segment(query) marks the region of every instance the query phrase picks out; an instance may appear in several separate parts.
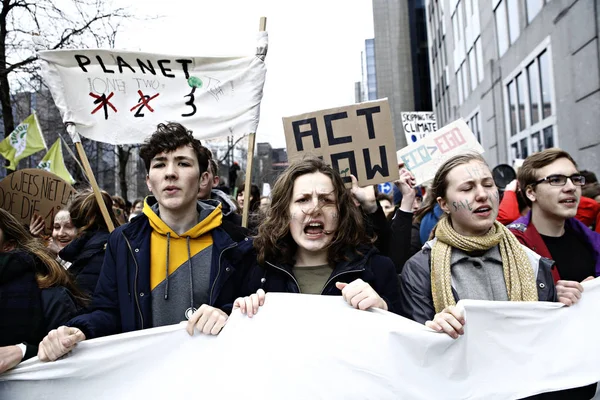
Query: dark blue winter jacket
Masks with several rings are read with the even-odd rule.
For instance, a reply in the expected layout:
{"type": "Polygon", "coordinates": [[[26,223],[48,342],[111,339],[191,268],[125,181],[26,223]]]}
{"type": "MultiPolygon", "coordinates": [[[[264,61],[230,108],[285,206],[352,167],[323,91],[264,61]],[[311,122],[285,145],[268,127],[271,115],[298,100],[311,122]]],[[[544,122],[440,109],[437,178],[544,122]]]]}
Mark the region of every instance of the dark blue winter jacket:
{"type": "MultiPolygon", "coordinates": [[[[118,228],[110,235],[102,268],[92,303],[92,311],[72,319],[67,325],[81,329],[87,339],[148,328],[152,327],[152,319],[150,287],[150,238],[152,230],[147,215],[141,214],[129,223],[118,228]]],[[[210,280],[209,305],[230,313],[235,298],[249,294],[241,290],[241,285],[247,272],[257,263],[251,241],[245,229],[224,221],[221,226],[212,230],[213,244],[210,280]]]]}
{"type": "MultiPolygon", "coordinates": [[[[349,283],[357,279],[361,279],[370,285],[386,302],[390,312],[399,313],[399,288],[398,279],[393,262],[387,257],[379,255],[377,249],[373,247],[360,248],[362,255],[349,253],[349,260],[337,263],[330,277],[323,288],[322,295],[341,295],[341,291],[335,287],[335,282],[342,282],[349,283]]],[[[248,278],[249,292],[254,293],[260,288],[268,292],[300,293],[300,289],[293,272],[293,268],[288,265],[277,265],[268,261],[263,266],[255,267],[248,278]]]]}
{"type": "Polygon", "coordinates": [[[108,230],[98,230],[94,231],[88,231],[71,242],[70,244],[60,251],[59,256],[62,259],[72,263],[68,270],[79,289],[91,298],[94,292],[100,273],[101,268],[103,263],[105,250],[109,235],[108,230]]]}

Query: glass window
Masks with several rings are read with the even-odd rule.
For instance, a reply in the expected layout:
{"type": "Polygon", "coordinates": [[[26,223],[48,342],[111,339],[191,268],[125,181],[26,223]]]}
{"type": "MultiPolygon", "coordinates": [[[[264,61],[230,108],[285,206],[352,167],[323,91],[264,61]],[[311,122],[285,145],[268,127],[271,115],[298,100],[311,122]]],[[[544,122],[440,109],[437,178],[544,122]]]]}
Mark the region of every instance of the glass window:
{"type": "Polygon", "coordinates": [[[544,0],[526,0],[526,4],[527,18],[528,23],[531,23],[533,20],[537,15],[542,8],[543,6],[544,0]]]}
{"type": "Polygon", "coordinates": [[[546,118],[552,115],[551,94],[551,80],[549,68],[548,54],[546,50],[538,58],[539,68],[540,72],[540,83],[542,98],[542,118],[546,118]]]}
{"type": "Polygon", "coordinates": [[[511,136],[515,136],[517,132],[516,125],[516,97],[515,82],[513,79],[508,85],[508,98],[509,108],[510,128],[511,136]]]}
{"type": "Polygon", "coordinates": [[[508,22],[510,43],[512,44],[516,41],[519,36],[520,32],[519,25],[519,7],[518,0],[507,0],[506,4],[508,11],[508,22]]]}
{"type": "Polygon", "coordinates": [[[519,131],[523,131],[526,127],[525,104],[525,86],[524,77],[522,73],[517,75],[516,79],[517,85],[518,107],[518,111],[519,131]]]}
{"type": "Polygon", "coordinates": [[[499,56],[501,56],[505,53],[508,48],[508,31],[507,22],[506,5],[506,1],[501,1],[495,11],[495,18],[497,34],[499,56]]]}
{"type": "MultiPolygon", "coordinates": [[[[464,9],[464,2],[463,2],[459,0],[457,4],[457,11],[458,17],[459,31],[464,30],[465,26],[464,9]]],[[[461,34],[462,36],[462,31],[461,34]]]]}
{"type": "Polygon", "coordinates": [[[525,159],[526,158],[529,156],[528,147],[527,138],[525,138],[520,141],[521,153],[521,158],[525,159]]]}
{"type": "Polygon", "coordinates": [[[463,100],[463,90],[462,75],[461,67],[457,72],[457,83],[458,93],[459,105],[462,104],[463,100]]]}
{"type": "Polygon", "coordinates": [[[481,137],[479,127],[479,113],[476,113],[471,119],[469,125],[474,135],[477,139],[480,144],[481,142],[481,137]]]}
{"type": "Polygon", "coordinates": [[[520,155],[520,153],[518,147],[518,143],[514,143],[511,145],[512,159],[514,159],[512,160],[521,158],[520,155]]]}
{"type": "Polygon", "coordinates": [[[469,65],[471,82],[471,87],[473,91],[477,86],[478,82],[477,75],[477,70],[475,56],[475,46],[468,54],[469,65]]]}
{"type": "Polygon", "coordinates": [[[544,150],[543,143],[540,139],[540,132],[537,132],[532,135],[532,152],[538,152],[544,150]]]}
{"type": "Polygon", "coordinates": [[[460,40],[460,30],[458,25],[458,21],[457,12],[455,12],[452,16],[452,25],[453,29],[454,43],[455,47],[458,47],[458,43],[460,40]]]}
{"type": "Polygon", "coordinates": [[[466,100],[470,92],[469,84],[468,71],[468,66],[466,62],[463,62],[462,67],[461,65],[462,78],[464,94],[464,99],[466,100]]]}
{"type": "Polygon", "coordinates": [[[483,60],[483,56],[481,44],[481,39],[480,37],[476,39],[475,46],[475,54],[477,65],[479,83],[483,82],[484,75],[483,60]]]}
{"type": "Polygon", "coordinates": [[[536,124],[539,120],[539,116],[540,110],[539,105],[540,103],[539,98],[540,94],[539,87],[539,77],[537,65],[533,62],[527,67],[527,71],[529,90],[530,111],[531,125],[536,124]]]}
{"type": "Polygon", "coordinates": [[[553,127],[549,126],[543,130],[544,142],[544,148],[550,148],[554,147],[553,131],[553,127]]]}
{"type": "MultiPolygon", "coordinates": [[[[473,13],[473,3],[472,5],[473,0],[467,0],[465,1],[465,5],[466,11],[467,21],[470,21],[471,20],[470,16],[471,17],[473,13]]],[[[469,24],[471,23],[467,22],[467,25],[471,25],[469,24]]]]}

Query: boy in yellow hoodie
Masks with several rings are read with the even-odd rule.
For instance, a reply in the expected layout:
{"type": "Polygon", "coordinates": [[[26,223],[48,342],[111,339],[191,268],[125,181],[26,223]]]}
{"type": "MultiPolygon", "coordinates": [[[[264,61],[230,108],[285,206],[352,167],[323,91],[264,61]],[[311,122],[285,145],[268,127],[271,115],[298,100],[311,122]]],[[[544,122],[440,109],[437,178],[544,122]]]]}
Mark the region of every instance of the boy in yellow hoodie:
{"type": "Polygon", "coordinates": [[[194,331],[217,335],[224,326],[236,297],[249,295],[241,289],[247,271],[255,265],[256,258],[248,231],[227,221],[223,221],[220,202],[212,200],[197,201],[198,192],[209,183],[208,165],[210,153],[188,130],[178,123],[158,124],[157,130],[141,148],[140,153],[148,172],[146,180],[151,196],[146,198],[143,213],[128,224],[117,228],[110,236],[102,269],[94,296],[92,312],[73,318],[67,325],[50,332],[40,345],[39,355],[41,360],[54,360],[70,351],[77,342],[95,337],[172,324],[188,319],[188,332],[192,335],[194,331]]]}

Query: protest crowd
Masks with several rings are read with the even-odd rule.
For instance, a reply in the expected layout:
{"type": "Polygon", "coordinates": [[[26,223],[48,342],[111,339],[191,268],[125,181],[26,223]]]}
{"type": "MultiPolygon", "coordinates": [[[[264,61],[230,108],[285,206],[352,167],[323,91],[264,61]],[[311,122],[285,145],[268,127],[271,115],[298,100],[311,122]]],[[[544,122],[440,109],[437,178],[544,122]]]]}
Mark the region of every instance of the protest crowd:
{"type": "MultiPolygon", "coordinates": [[[[600,185],[593,171],[583,170],[569,153],[554,146],[532,154],[513,167],[487,165],[482,148],[464,121],[458,120],[439,130],[429,127],[421,141],[397,150],[387,99],[283,119],[290,165],[280,173],[269,193],[261,193],[248,170],[246,184],[236,185],[241,166],[233,160],[225,180],[204,138],[215,137],[225,131],[243,135],[256,130],[265,72],[266,36],[263,28],[256,54],[246,58],[210,59],[206,70],[204,58],[162,58],[141,53],[92,50],[40,52],[40,59],[48,63],[46,81],[61,112],[69,135],[115,144],[141,144],[139,155],[145,167],[147,196],[131,203],[94,185],[70,188],[48,173],[40,178],[62,205],[50,221],[36,212],[25,222],[5,199],[0,209],[0,398],[5,377],[28,365],[18,365],[36,357],[44,367],[66,362],[79,342],[183,323],[189,336],[223,337],[234,317],[253,322],[277,293],[335,296],[353,317],[371,315],[408,322],[449,343],[462,341],[470,321],[459,301],[512,302],[548,302],[570,312],[583,304],[585,287],[600,275],[600,185]],[[116,73],[130,86],[151,75],[165,95],[110,93],[88,91],[90,77],[116,73]],[[507,183],[494,172],[500,167],[512,170],[515,179],[507,183]],[[75,81],[84,83],[85,91],[61,91],[75,81]],[[221,69],[232,75],[218,78],[210,77],[221,69]],[[429,162],[428,176],[425,180],[421,167],[429,162]],[[385,182],[390,191],[383,192],[377,184],[385,182]],[[72,105],[94,104],[90,110],[72,105]]],[[[531,399],[592,399],[598,386],[590,380],[586,385],[532,395],[531,399]]],[[[0,154],[16,169],[15,146],[29,147],[34,140],[31,132],[30,137],[14,146],[0,146],[0,154]]],[[[33,190],[36,181],[31,172],[13,171],[5,180],[22,172],[19,191],[33,190]]],[[[258,359],[255,373],[261,378],[258,359]]]]}
{"type": "MultiPolygon", "coordinates": [[[[490,167],[478,153],[457,154],[439,167],[431,184],[417,187],[412,173],[401,165],[393,197],[377,193],[376,186],[359,187],[355,177],[348,188],[339,173],[321,159],[307,156],[293,162],[279,177],[264,207],[257,186],[238,188],[236,199],[219,189],[219,175],[210,150],[179,123],[159,124],[141,149],[150,195],[127,206],[121,198],[101,193],[116,231],[110,233],[91,189],[78,190],[67,209],[56,214],[51,237],[43,236],[44,221],[37,215],[26,228],[9,213],[0,209],[0,361],[1,373],[36,355],[43,361],[56,361],[84,340],[187,321],[188,334],[219,335],[234,308],[252,318],[264,304],[266,292],[283,292],[340,296],[355,309],[379,308],[410,319],[457,339],[468,322],[456,304],[461,299],[559,302],[572,307],[585,295],[581,282],[596,278],[600,269],[600,199],[582,195],[597,192],[598,184],[594,172],[578,170],[576,159],[558,148],[547,149],[527,157],[517,171],[517,179],[499,190],[490,167]],[[240,215],[244,200],[250,202],[249,229],[242,227],[240,215]]],[[[535,398],[592,399],[596,390],[596,385],[543,394],[535,398]]]]}

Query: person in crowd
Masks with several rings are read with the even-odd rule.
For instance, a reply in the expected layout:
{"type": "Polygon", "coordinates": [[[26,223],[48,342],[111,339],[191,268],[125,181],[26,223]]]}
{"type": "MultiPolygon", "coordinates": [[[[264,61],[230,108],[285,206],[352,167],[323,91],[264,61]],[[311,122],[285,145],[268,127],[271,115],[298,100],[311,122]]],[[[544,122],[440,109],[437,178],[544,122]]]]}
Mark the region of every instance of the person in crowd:
{"type": "Polygon", "coordinates": [[[135,217],[141,214],[143,209],[143,199],[136,199],[132,204],[132,205],[129,216],[129,221],[130,221],[135,217]]]}
{"type": "Polygon", "coordinates": [[[596,182],[590,185],[585,185],[585,187],[582,187],[582,196],[585,197],[593,199],[598,203],[600,203],[600,184],[596,182]]]}
{"type": "MultiPolygon", "coordinates": [[[[106,245],[110,233],[92,189],[85,189],[76,194],[69,205],[69,211],[72,223],[78,232],[77,238],[59,252],[59,257],[71,264],[68,271],[77,285],[88,297],[92,297],[97,283],[104,258],[106,245]]],[[[102,196],[112,222],[115,227],[121,225],[113,212],[111,196],[102,190],[102,196]]]]}
{"type": "Polygon", "coordinates": [[[518,181],[515,179],[508,184],[504,189],[504,193],[500,202],[497,220],[504,225],[508,225],[515,220],[529,212],[530,208],[525,199],[519,187],[518,181]]]}
{"type": "Polygon", "coordinates": [[[237,162],[233,162],[229,169],[229,175],[228,173],[230,191],[232,194],[237,184],[238,173],[241,169],[238,163],[237,162]]]}
{"type": "Polygon", "coordinates": [[[410,212],[409,210],[414,210],[412,197],[414,190],[409,190],[404,186],[405,193],[412,201],[410,208],[407,201],[400,204],[407,204],[400,207],[402,212],[397,211],[392,221],[391,228],[391,233],[389,237],[389,254],[394,262],[397,271],[400,273],[406,261],[422,249],[422,248],[429,239],[431,233],[434,227],[443,213],[440,206],[429,194],[425,198],[425,204],[420,207],[417,211],[410,212]],[[411,224],[410,234],[407,230],[407,224],[411,224]],[[409,245],[406,245],[408,236],[410,238],[409,245]]]}
{"type": "MultiPolygon", "coordinates": [[[[257,185],[251,185],[251,189],[248,201],[250,202],[249,207],[249,212],[254,213],[258,212],[260,205],[260,191],[257,185]]],[[[238,189],[236,197],[240,209],[243,209],[245,200],[248,196],[245,193],[245,184],[242,184],[238,189]]]]}
{"type": "Polygon", "coordinates": [[[393,201],[391,197],[382,193],[378,193],[380,194],[377,194],[377,200],[383,211],[388,221],[390,221],[391,220],[395,210],[395,208],[393,204],[393,201]]]}
{"type": "MultiPolygon", "coordinates": [[[[522,244],[544,257],[554,260],[552,274],[560,295],[561,288],[570,286],[574,290],[582,288],[579,282],[591,279],[600,275],[600,235],[592,231],[587,227],[594,222],[590,217],[584,222],[576,216],[583,210],[587,210],[587,206],[582,207],[581,202],[594,203],[592,199],[581,198],[581,189],[586,183],[585,176],[578,172],[577,165],[573,158],[566,152],[557,148],[550,148],[534,154],[525,159],[516,176],[531,208],[529,213],[507,226],[522,244]]],[[[546,398],[591,399],[596,391],[596,383],[589,386],[546,394],[546,398]]],[[[574,304],[579,297],[560,300],[568,305],[574,304]]],[[[583,216],[587,218],[584,211],[583,216]]]]}
{"type": "Polygon", "coordinates": [[[116,195],[112,196],[112,205],[113,211],[118,220],[120,225],[125,224],[129,219],[128,211],[127,213],[128,208],[125,201],[123,197],[116,195]]]}
{"type": "Polygon", "coordinates": [[[239,208],[241,214],[242,214],[245,201],[249,201],[248,216],[248,223],[247,227],[253,234],[257,232],[258,226],[260,223],[261,214],[260,216],[260,191],[257,185],[251,185],[251,190],[249,196],[245,191],[245,184],[243,184],[238,188],[236,198],[239,208]]]}
{"type": "Polygon", "coordinates": [[[594,172],[587,170],[581,170],[580,173],[585,177],[586,183],[582,186],[582,190],[592,185],[598,184],[597,176],[594,172]]]}
{"type": "Polygon", "coordinates": [[[423,201],[423,192],[422,187],[418,186],[414,187],[415,195],[412,206],[412,210],[414,214],[415,213],[422,207],[423,201]]]}
{"type": "MultiPolygon", "coordinates": [[[[530,203],[526,198],[523,191],[520,188],[518,181],[514,180],[506,186],[499,208],[498,221],[505,225],[507,225],[522,217],[526,216],[530,210],[530,203]]],[[[596,220],[600,211],[600,204],[591,196],[593,189],[586,184],[582,186],[582,195],[580,199],[575,218],[587,226],[593,228],[596,220]],[[590,190],[590,195],[586,195],[584,191],[589,188],[590,190]]],[[[595,179],[594,173],[588,173],[590,175],[595,179]]]]}
{"type": "Polygon", "coordinates": [[[397,312],[398,284],[393,264],[389,258],[379,255],[370,238],[365,233],[363,218],[350,193],[345,187],[341,176],[321,159],[310,157],[298,161],[289,166],[278,179],[271,193],[272,198],[271,209],[254,240],[259,266],[255,267],[249,275],[248,283],[251,287],[245,291],[257,293],[236,300],[236,305],[251,316],[257,312],[259,305],[264,304],[264,292],[286,292],[331,295],[341,295],[352,307],[363,310],[373,307],[397,312]]]}
{"type": "Polygon", "coordinates": [[[362,214],[364,227],[367,236],[375,239],[374,246],[384,255],[388,255],[388,244],[391,233],[390,225],[382,207],[377,200],[376,185],[369,185],[364,187],[360,187],[355,176],[350,175],[351,181],[351,186],[350,191],[354,204],[358,207],[362,214]]]}
{"type": "Polygon", "coordinates": [[[399,207],[396,211],[392,220],[391,227],[392,233],[389,240],[389,256],[394,263],[396,271],[400,275],[407,260],[419,251],[421,247],[417,237],[418,229],[413,229],[413,218],[417,193],[415,189],[415,179],[413,174],[405,168],[400,170],[400,177],[395,183],[402,194],[402,199],[399,207]],[[414,234],[416,238],[416,244],[412,243],[414,234]]]}
{"type": "Polygon", "coordinates": [[[149,190],[153,195],[146,198],[143,213],[128,224],[117,228],[109,238],[103,265],[94,296],[92,312],[78,316],[56,330],[51,331],[41,342],[38,355],[42,361],[55,360],[71,350],[75,344],[83,340],[124,332],[173,324],[188,319],[187,330],[191,336],[196,331],[215,335],[219,333],[226,322],[234,300],[245,293],[240,291],[243,276],[257,261],[246,230],[223,220],[220,203],[211,200],[197,201],[199,188],[207,184],[208,159],[204,147],[186,128],[177,123],[158,124],[156,130],[139,150],[147,170],[146,182],[149,190]]]}
{"type": "Polygon", "coordinates": [[[578,172],[576,163],[568,153],[560,149],[552,148],[529,156],[524,162],[518,174],[519,183],[524,192],[532,210],[524,217],[519,218],[508,226],[520,242],[542,256],[556,261],[552,270],[555,283],[564,280],[581,282],[589,277],[596,277],[600,275],[600,235],[592,231],[585,225],[575,218],[581,197],[581,188],[585,183],[585,177],[578,172]]]}
{"type": "Polygon", "coordinates": [[[77,229],[72,221],[69,210],[60,210],[55,214],[51,242],[49,247],[53,252],[57,253],[70,244],[77,236],[77,229]]]}
{"type": "Polygon", "coordinates": [[[66,269],[70,268],[71,263],[60,258],[58,254],[61,250],[73,241],[77,235],[77,230],[71,220],[69,210],[59,210],[54,217],[52,233],[48,240],[44,234],[46,228],[45,219],[35,212],[29,226],[29,231],[32,236],[39,238],[47,242],[47,246],[50,251],[55,254],[58,262],[66,269]]]}
{"type": "Polygon", "coordinates": [[[223,219],[231,222],[239,226],[242,226],[242,216],[237,212],[238,208],[236,203],[233,202],[227,194],[217,188],[220,181],[218,174],[218,166],[216,162],[212,157],[212,153],[206,149],[209,162],[207,172],[208,178],[206,181],[206,185],[201,185],[198,195],[198,200],[206,200],[210,199],[218,201],[222,207],[222,211],[223,219]]]}
{"type": "Polygon", "coordinates": [[[0,373],[12,368],[22,361],[36,355],[39,343],[48,331],[64,323],[78,312],[79,307],[84,305],[85,299],[83,295],[71,281],[68,274],[42,242],[33,236],[7,211],[0,209],[0,373]]]}
{"type": "Polygon", "coordinates": [[[496,301],[553,301],[557,298],[566,305],[574,304],[581,297],[582,287],[578,282],[562,282],[555,287],[550,270],[551,261],[540,256],[518,242],[505,226],[496,221],[499,202],[499,195],[490,169],[481,156],[477,154],[456,155],[444,163],[436,173],[431,189],[432,198],[436,199],[444,213],[433,231],[434,238],[426,243],[423,249],[407,261],[400,277],[401,313],[408,318],[456,338],[464,332],[465,318],[456,304],[459,299],[472,299],[496,301]]]}

